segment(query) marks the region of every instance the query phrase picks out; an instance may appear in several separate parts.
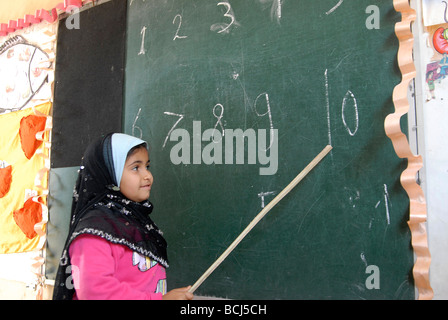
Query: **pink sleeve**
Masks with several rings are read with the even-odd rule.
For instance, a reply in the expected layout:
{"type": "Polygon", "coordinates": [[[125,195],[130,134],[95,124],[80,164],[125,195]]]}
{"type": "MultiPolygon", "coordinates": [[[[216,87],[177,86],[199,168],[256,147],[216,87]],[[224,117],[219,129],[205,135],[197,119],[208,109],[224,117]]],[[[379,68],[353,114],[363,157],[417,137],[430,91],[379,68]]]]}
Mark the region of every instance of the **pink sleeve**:
{"type": "Polygon", "coordinates": [[[115,269],[115,260],[112,254],[112,249],[109,242],[97,236],[85,235],[81,235],[70,244],[69,253],[71,257],[73,282],[75,286],[77,298],[81,300],[161,300],[163,294],[157,293],[143,292],[133,289],[129,284],[121,282],[114,277],[115,269]]]}

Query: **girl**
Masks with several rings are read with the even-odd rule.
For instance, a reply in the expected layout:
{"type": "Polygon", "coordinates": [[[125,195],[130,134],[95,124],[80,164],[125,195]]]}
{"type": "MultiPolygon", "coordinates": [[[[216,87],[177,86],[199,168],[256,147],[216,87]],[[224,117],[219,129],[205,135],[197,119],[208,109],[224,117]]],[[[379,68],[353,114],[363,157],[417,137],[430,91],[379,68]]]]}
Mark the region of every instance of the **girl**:
{"type": "Polygon", "coordinates": [[[56,278],[53,299],[127,299],[131,300],[144,299],[155,300],[166,299],[191,300],[194,296],[188,292],[189,287],[176,289],[166,293],[166,277],[165,268],[168,267],[166,244],[161,232],[149,217],[153,207],[148,199],[153,182],[153,177],[149,170],[149,159],[145,141],[128,135],[115,133],[106,136],[90,145],[84,154],[74,192],[71,217],[71,223],[67,240],[63,250],[56,278]]]}

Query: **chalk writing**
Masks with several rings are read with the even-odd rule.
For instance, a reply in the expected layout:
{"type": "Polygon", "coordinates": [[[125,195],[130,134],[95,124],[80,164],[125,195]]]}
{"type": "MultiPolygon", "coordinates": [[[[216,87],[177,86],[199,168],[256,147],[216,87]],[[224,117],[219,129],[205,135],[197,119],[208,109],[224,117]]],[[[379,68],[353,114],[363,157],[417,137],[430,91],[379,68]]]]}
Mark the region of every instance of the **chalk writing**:
{"type": "Polygon", "coordinates": [[[381,200],[377,202],[375,206],[375,209],[377,209],[381,202],[381,200]]]}
{"type": "Polygon", "coordinates": [[[136,122],[138,121],[141,111],[141,108],[139,108],[138,112],[132,126],[132,135],[141,139],[143,135],[143,133],[140,127],[136,126],[136,122]],[[135,132],[136,128],[140,132],[139,136],[136,136],[135,132]]]}
{"type": "Polygon", "coordinates": [[[179,118],[172,127],[168,133],[164,141],[163,148],[165,148],[167,142],[171,134],[175,128],[184,117],[184,115],[180,114],[178,114],[170,112],[164,112],[164,114],[172,116],[176,116],[179,117],[179,118]]]}
{"type": "Polygon", "coordinates": [[[350,193],[349,200],[349,201],[353,208],[357,207],[356,206],[356,203],[359,199],[360,201],[360,192],[358,190],[354,191],[349,190],[348,188],[343,188],[345,189],[350,193]]]}
{"type": "Polygon", "coordinates": [[[386,184],[384,184],[384,197],[386,213],[386,220],[388,225],[390,225],[390,221],[389,204],[389,196],[388,189],[386,184]]]}
{"type": "MultiPolygon", "coordinates": [[[[349,90],[348,90],[342,101],[342,110],[341,114],[343,125],[351,137],[355,136],[359,128],[359,117],[358,104],[355,95],[349,90]],[[354,128],[352,129],[347,123],[346,112],[350,112],[346,109],[349,109],[350,101],[351,100],[353,106],[353,110],[354,128]]],[[[327,68],[324,73],[325,99],[325,104],[327,123],[327,130],[328,144],[332,145],[333,141],[332,134],[332,129],[330,107],[329,82],[328,73],[328,69],[327,68]]],[[[333,156],[333,153],[330,154],[333,156]]]]}
{"type": "Polygon", "coordinates": [[[261,4],[263,9],[264,9],[269,5],[271,5],[270,11],[270,15],[271,21],[275,21],[279,24],[282,17],[282,13],[283,5],[285,0],[259,0],[260,4],[261,4]]]}
{"type": "Polygon", "coordinates": [[[363,261],[366,267],[368,266],[368,265],[364,252],[361,252],[360,256],[362,261],[363,261]]]}
{"type": "Polygon", "coordinates": [[[282,15],[282,0],[278,0],[276,1],[277,5],[275,12],[276,11],[277,22],[280,22],[282,15]]]}
{"type": "Polygon", "coordinates": [[[326,12],[327,16],[328,15],[332,13],[342,4],[344,0],[340,0],[333,8],[326,12]]]}
{"type": "Polygon", "coordinates": [[[215,141],[215,135],[213,131],[213,142],[219,142],[225,134],[224,128],[222,123],[221,120],[223,117],[224,112],[224,108],[222,104],[216,104],[213,109],[213,114],[216,119],[217,117],[217,121],[214,127],[214,132],[219,124],[221,128],[222,134],[222,136],[220,140],[219,141],[215,141]],[[217,109],[219,109],[220,107],[220,114],[218,115],[215,113],[217,109]]]}
{"type": "Polygon", "coordinates": [[[142,35],[142,38],[140,50],[138,54],[139,55],[143,55],[147,52],[146,51],[144,47],[145,36],[146,30],[147,29],[145,25],[141,30],[140,34],[142,35]]]}
{"type": "Polygon", "coordinates": [[[357,101],[353,93],[349,90],[348,90],[343,100],[342,107],[342,117],[343,123],[348,132],[351,136],[353,136],[357,133],[359,126],[359,118],[357,101]],[[355,127],[353,132],[347,124],[345,118],[345,110],[348,98],[351,98],[353,102],[353,106],[355,115],[355,127]]]}
{"type": "Polygon", "coordinates": [[[179,18],[179,23],[177,28],[176,33],[173,39],[173,41],[177,39],[183,39],[188,37],[186,36],[181,36],[179,35],[179,31],[181,27],[182,23],[182,16],[179,14],[177,14],[174,18],[172,24],[175,24],[176,19],[179,18]]]}
{"type": "Polygon", "coordinates": [[[217,32],[220,33],[229,33],[229,29],[235,22],[235,18],[232,7],[231,7],[230,3],[226,1],[227,2],[221,2],[217,3],[217,6],[221,6],[219,5],[225,6],[227,10],[225,14],[224,13],[224,17],[230,18],[230,23],[217,23],[213,24],[210,28],[211,31],[214,31],[221,30],[217,32]]]}
{"type": "Polygon", "coordinates": [[[273,140],[273,135],[274,127],[273,125],[272,114],[269,99],[269,95],[266,93],[260,93],[255,100],[254,105],[254,110],[257,115],[257,116],[262,117],[268,115],[269,120],[270,134],[270,141],[271,141],[269,146],[265,151],[269,150],[272,146],[273,140]],[[264,96],[266,100],[266,104],[267,110],[266,112],[262,114],[258,113],[257,108],[257,103],[259,98],[261,97],[264,96]]]}
{"type": "MultiPolygon", "coordinates": [[[[235,15],[233,9],[228,1],[217,2],[217,6],[224,6],[226,11],[223,16],[231,20],[228,22],[221,22],[212,24],[210,28],[211,31],[215,31],[218,33],[222,33],[229,34],[231,26],[240,26],[240,23],[236,20],[235,15]]],[[[271,20],[276,20],[278,24],[282,18],[283,4],[285,0],[268,0],[272,1],[271,14],[271,20]]],[[[185,35],[180,35],[180,29],[182,28],[183,18],[181,14],[177,14],[173,19],[172,24],[175,25],[177,19],[177,28],[173,40],[189,38],[185,35]]],[[[145,35],[147,27],[145,26],[141,29],[142,40],[139,55],[147,53],[144,47],[145,35]]],[[[338,8],[340,4],[342,4],[343,0],[341,0],[336,6],[327,12],[327,15],[331,13],[338,8]]],[[[130,5],[131,7],[133,0],[131,0],[130,5]]],[[[265,1],[261,1],[262,3],[265,1]]]]}
{"type": "Polygon", "coordinates": [[[276,193],[273,191],[271,192],[262,192],[258,194],[258,197],[261,198],[261,208],[264,208],[265,206],[265,197],[268,196],[273,195],[276,193]]]}
{"type": "MultiPolygon", "coordinates": [[[[390,204],[390,199],[387,185],[385,183],[383,186],[383,193],[384,203],[386,214],[386,221],[389,226],[390,224],[390,208],[389,210],[390,204]]],[[[381,202],[381,200],[376,203],[375,208],[376,209],[378,208],[381,202]]]]}
{"type": "MultiPolygon", "coordinates": [[[[270,15],[271,15],[271,21],[276,20],[276,21],[279,25],[282,17],[282,14],[283,0],[269,0],[273,2],[272,3],[270,15]]],[[[263,3],[264,1],[262,0],[259,2],[263,3]]]]}
{"type": "Polygon", "coordinates": [[[325,82],[326,100],[326,104],[327,118],[328,136],[328,144],[331,145],[332,145],[331,127],[330,110],[329,92],[328,75],[328,70],[329,69],[325,70],[325,82]]]}

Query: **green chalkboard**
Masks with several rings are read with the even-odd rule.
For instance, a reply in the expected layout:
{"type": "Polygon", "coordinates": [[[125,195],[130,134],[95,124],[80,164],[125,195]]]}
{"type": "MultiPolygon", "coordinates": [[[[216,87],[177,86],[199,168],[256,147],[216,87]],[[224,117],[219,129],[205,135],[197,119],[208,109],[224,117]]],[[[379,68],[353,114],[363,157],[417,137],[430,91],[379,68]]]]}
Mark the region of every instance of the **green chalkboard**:
{"type": "Polygon", "coordinates": [[[384,131],[384,118],[393,111],[392,92],[401,79],[396,60],[398,45],[394,32],[395,23],[400,19],[390,0],[373,1],[301,0],[208,0],[128,1],[124,131],[149,141],[151,148],[151,166],[155,181],[151,196],[155,207],[153,218],[163,230],[169,245],[168,289],[194,283],[261,210],[270,201],[329,143],[333,146],[332,152],[286,197],[265,217],[196,292],[196,294],[236,299],[414,299],[414,289],[412,276],[413,254],[407,225],[409,201],[398,180],[407,163],[397,157],[384,131]]]}

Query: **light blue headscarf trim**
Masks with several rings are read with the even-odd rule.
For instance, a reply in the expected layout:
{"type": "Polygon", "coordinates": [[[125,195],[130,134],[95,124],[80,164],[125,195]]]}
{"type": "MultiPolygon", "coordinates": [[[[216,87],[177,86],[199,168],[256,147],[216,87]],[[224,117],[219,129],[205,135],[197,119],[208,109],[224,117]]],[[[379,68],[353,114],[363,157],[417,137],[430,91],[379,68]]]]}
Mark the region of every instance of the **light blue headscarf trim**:
{"type": "Polygon", "coordinates": [[[131,149],[136,146],[146,142],[142,140],[129,135],[124,134],[120,133],[114,133],[111,138],[112,154],[116,181],[118,188],[120,185],[123,171],[126,160],[126,156],[131,149]]]}

